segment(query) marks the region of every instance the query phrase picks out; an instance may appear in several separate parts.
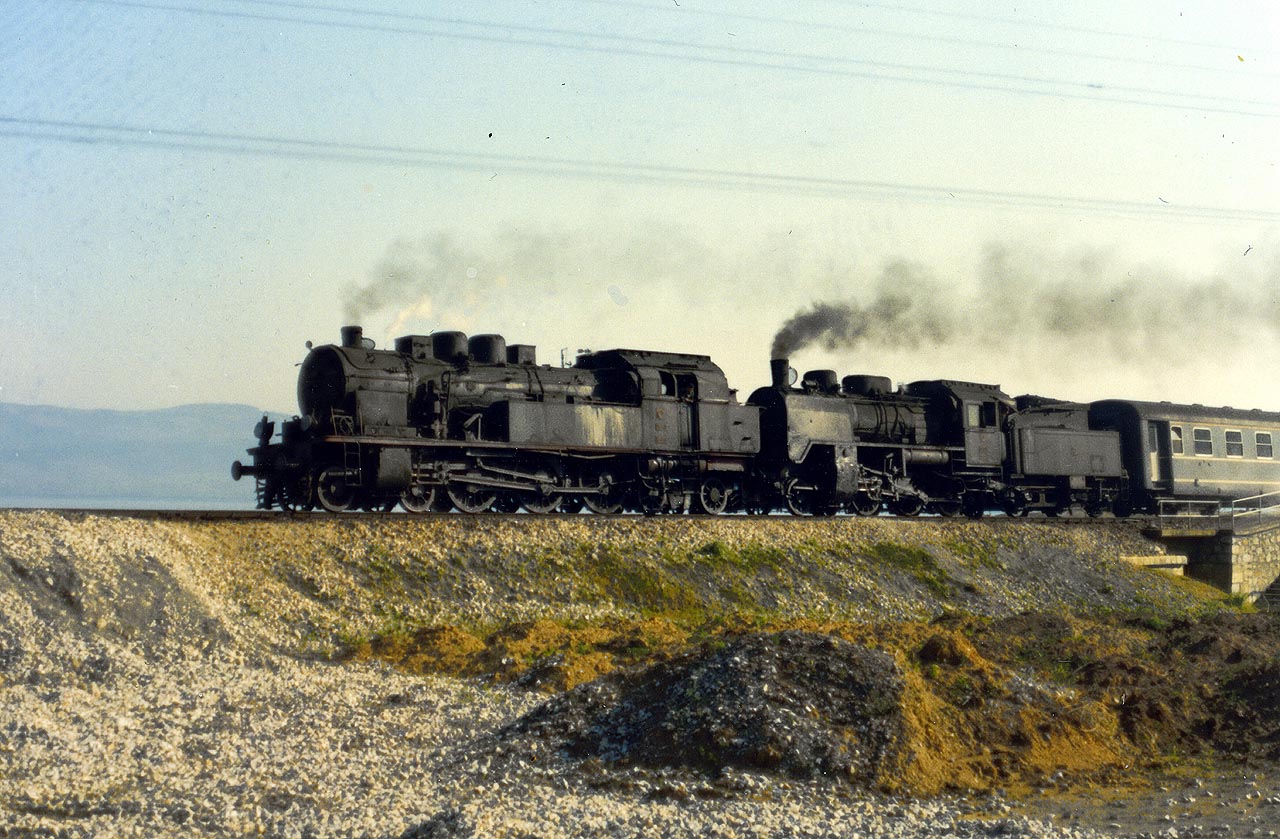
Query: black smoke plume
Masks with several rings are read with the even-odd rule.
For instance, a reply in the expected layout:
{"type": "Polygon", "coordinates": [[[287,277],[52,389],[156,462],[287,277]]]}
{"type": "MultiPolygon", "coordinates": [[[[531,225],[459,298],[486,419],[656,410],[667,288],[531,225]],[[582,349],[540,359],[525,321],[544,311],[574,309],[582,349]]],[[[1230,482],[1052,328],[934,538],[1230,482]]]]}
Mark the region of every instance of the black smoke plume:
{"type": "Polygon", "coordinates": [[[943,344],[950,338],[952,327],[942,312],[929,312],[907,293],[881,293],[869,304],[863,306],[850,302],[818,302],[792,316],[775,335],[771,350],[771,358],[784,358],[805,347],[817,343],[829,350],[855,347],[865,339],[871,338],[894,347],[917,347],[923,344],[943,344]]]}
{"type": "Polygon", "coordinates": [[[772,357],[787,357],[812,345],[836,351],[868,347],[898,349],[964,343],[984,348],[1035,354],[1049,344],[1077,357],[1132,365],[1175,364],[1209,353],[1247,352],[1252,342],[1280,338],[1280,260],[1250,264],[1247,277],[1212,276],[1189,278],[1167,269],[1125,264],[1095,251],[1069,258],[991,245],[977,271],[977,282],[944,282],[923,267],[900,262],[889,263],[873,286],[871,300],[841,299],[815,302],[787,319],[773,338],[772,357]]]}

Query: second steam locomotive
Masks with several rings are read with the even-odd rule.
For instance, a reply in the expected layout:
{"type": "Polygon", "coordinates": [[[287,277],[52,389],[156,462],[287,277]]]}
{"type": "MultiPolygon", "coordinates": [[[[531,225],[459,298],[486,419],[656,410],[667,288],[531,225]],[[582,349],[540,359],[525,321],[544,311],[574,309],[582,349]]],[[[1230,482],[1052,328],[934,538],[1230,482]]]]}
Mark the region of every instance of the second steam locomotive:
{"type": "Polygon", "coordinates": [[[798,378],[785,358],[771,361],[771,382],[740,403],[721,370],[708,356],[621,349],[582,353],[570,368],[538,364],[532,345],[508,345],[501,336],[448,332],[400,337],[392,350],[379,350],[355,326],[343,328],[341,343],[311,348],[298,373],[299,415],[281,424],[280,435],[264,416],[250,464],[233,463],[232,477],[253,476],[260,508],[350,510],[464,511],[595,512],[766,512],[785,508],[798,515],[897,513],[981,516],[992,509],[1019,516],[1035,510],[1054,516],[1078,506],[1091,515],[1154,512],[1162,501],[1221,502],[1280,489],[1280,464],[1273,459],[1272,436],[1280,426],[1280,414],[1115,400],[1081,404],[1030,397],[1009,398],[998,386],[946,380],[917,381],[895,390],[886,377],[814,370],[798,378]]]}

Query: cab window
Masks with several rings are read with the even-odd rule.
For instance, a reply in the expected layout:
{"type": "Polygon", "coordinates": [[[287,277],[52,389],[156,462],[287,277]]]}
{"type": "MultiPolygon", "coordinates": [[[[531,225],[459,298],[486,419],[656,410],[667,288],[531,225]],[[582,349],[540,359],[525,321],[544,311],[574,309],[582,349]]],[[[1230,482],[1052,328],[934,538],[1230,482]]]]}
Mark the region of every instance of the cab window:
{"type": "Polygon", "coordinates": [[[676,376],[677,391],[676,394],[679,399],[688,402],[694,402],[697,398],[697,377],[691,374],[680,374],[676,376]]]}
{"type": "Polygon", "coordinates": [[[1194,428],[1193,433],[1194,453],[1197,455],[1205,455],[1209,456],[1213,455],[1213,447],[1211,430],[1206,428],[1194,428]]]}
{"type": "MultiPolygon", "coordinates": [[[[1183,429],[1179,426],[1170,426],[1170,433],[1171,453],[1179,455],[1184,453],[1183,440],[1183,429]]],[[[1155,450],[1154,445],[1152,450],[1155,450]]]]}
{"type": "Polygon", "coordinates": [[[988,428],[997,426],[996,418],[997,414],[995,402],[986,402],[978,403],[971,402],[965,403],[966,415],[966,428],[988,428]]]}

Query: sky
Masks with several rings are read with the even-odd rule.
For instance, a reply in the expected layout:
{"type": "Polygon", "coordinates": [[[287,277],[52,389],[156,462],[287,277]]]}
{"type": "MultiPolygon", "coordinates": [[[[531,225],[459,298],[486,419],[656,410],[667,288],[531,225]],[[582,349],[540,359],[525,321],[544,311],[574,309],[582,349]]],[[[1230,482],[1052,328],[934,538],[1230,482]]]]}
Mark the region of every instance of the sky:
{"type": "Polygon", "coordinates": [[[341,325],[358,322],[383,347],[398,335],[454,328],[538,345],[539,362],[557,364],[581,350],[626,347],[710,354],[743,397],[767,381],[770,353],[785,350],[796,368],[885,375],[898,382],[942,377],[1000,384],[1008,391],[1083,400],[1119,397],[1280,409],[1280,12],[1272,2],[916,2],[663,0],[496,0],[439,4],[386,0],[53,0],[0,4],[0,331],[0,402],[125,409],[230,401],[291,413],[305,341],[335,342],[341,325]]]}

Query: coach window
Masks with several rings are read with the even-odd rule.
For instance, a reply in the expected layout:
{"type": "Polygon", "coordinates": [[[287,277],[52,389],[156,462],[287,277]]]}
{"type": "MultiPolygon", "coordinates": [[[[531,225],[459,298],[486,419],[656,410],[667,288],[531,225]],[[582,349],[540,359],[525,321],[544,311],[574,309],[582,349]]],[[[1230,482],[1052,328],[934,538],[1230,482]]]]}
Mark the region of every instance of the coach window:
{"type": "Polygon", "coordinates": [[[1271,459],[1273,456],[1272,443],[1272,436],[1270,432],[1259,432],[1255,434],[1256,456],[1261,459],[1271,459]]]}
{"type": "Polygon", "coordinates": [[[1193,433],[1194,451],[1195,455],[1213,455],[1213,447],[1211,430],[1204,428],[1194,428],[1193,433]]]}
{"type": "Polygon", "coordinates": [[[1228,457],[1244,457],[1243,435],[1241,431],[1235,431],[1229,430],[1225,432],[1226,446],[1226,453],[1228,457]]]}
{"type": "Polygon", "coordinates": [[[1170,426],[1171,442],[1171,453],[1180,455],[1184,453],[1183,444],[1183,429],[1179,426],[1170,426]]]}

